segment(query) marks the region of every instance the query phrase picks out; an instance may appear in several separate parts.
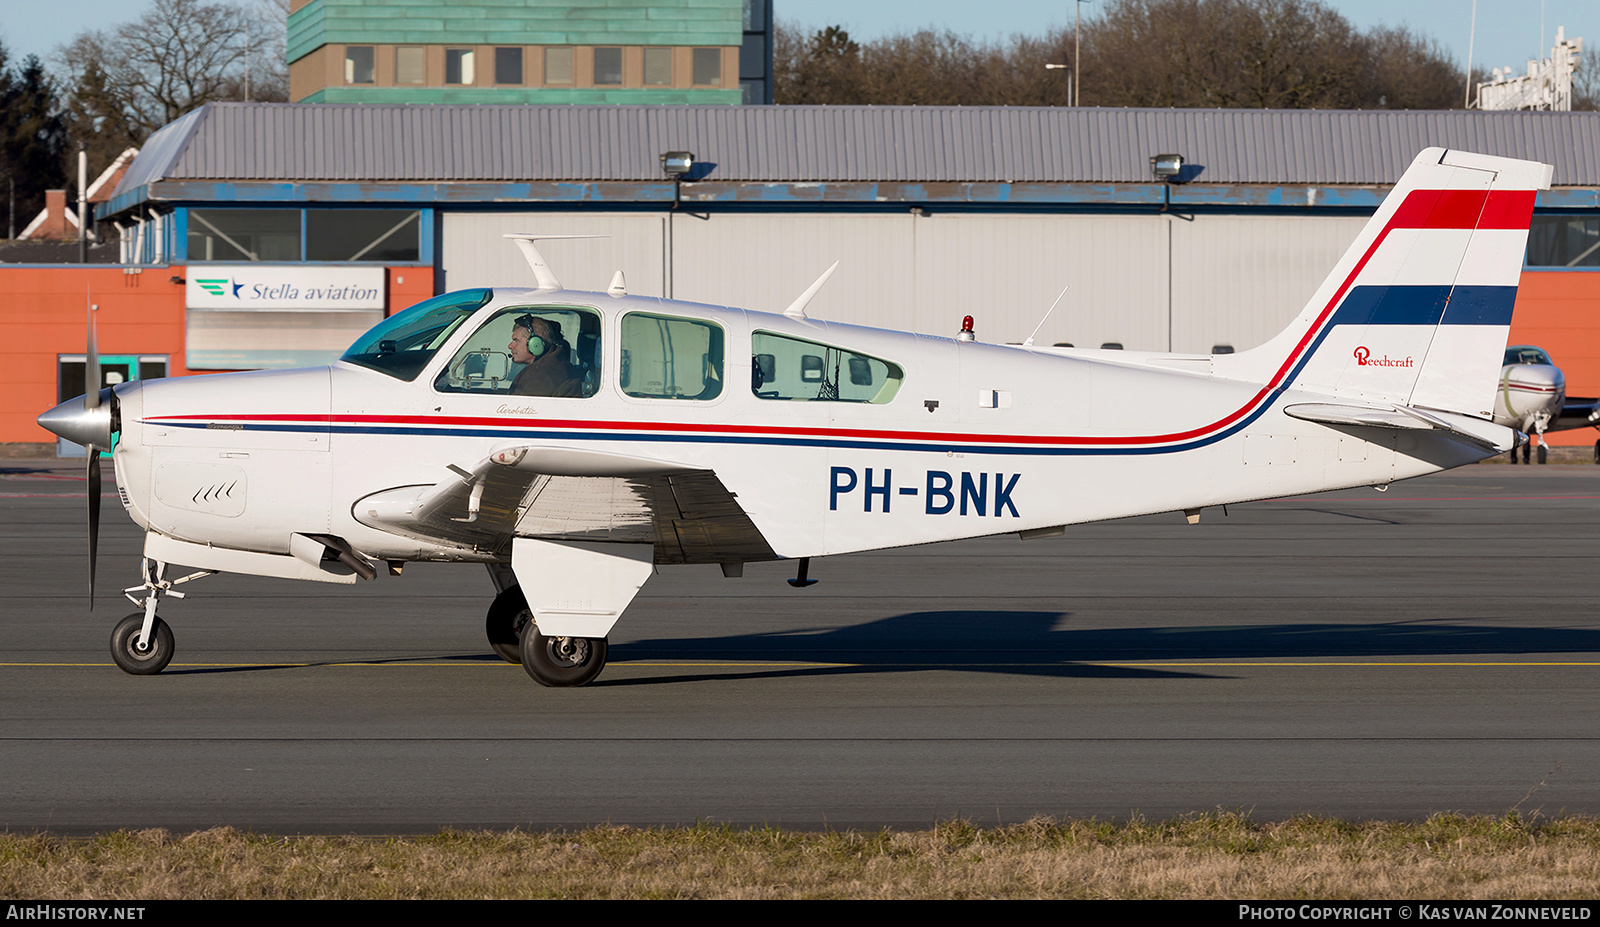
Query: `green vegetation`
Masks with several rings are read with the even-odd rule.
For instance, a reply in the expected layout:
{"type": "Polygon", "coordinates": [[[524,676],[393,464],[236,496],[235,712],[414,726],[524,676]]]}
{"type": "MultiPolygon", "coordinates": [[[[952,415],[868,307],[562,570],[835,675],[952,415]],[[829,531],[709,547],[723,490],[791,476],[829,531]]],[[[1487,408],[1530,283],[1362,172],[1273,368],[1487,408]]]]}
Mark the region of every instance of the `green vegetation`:
{"type": "Polygon", "coordinates": [[[1438,815],[1418,823],[1352,822],[1310,817],[1260,824],[1238,814],[1206,814],[1159,822],[1056,821],[1045,818],[993,829],[955,820],[926,831],[806,832],[707,825],[666,830],[608,826],[576,832],[453,832],[416,838],[274,837],[218,829],[180,836],[161,830],[117,832],[79,841],[44,835],[0,835],[0,897],[73,900],[246,899],[673,898],[978,898],[1547,899],[1592,897],[1600,878],[1600,819],[1438,815]]]}

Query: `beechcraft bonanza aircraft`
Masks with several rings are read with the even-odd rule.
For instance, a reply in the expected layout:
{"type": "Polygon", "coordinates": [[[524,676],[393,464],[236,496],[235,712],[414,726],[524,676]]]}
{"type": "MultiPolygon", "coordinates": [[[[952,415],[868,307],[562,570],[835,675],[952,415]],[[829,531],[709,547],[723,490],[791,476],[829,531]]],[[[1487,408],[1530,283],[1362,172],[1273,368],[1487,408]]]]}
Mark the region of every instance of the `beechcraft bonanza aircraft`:
{"type": "MultiPolygon", "coordinates": [[[[1546,432],[1588,427],[1600,427],[1600,399],[1570,397],[1566,395],[1564,374],[1541,348],[1527,345],[1507,346],[1496,394],[1493,420],[1500,424],[1539,435],[1538,462],[1543,465],[1547,459],[1547,446],[1543,437],[1546,432]]],[[[1523,463],[1529,463],[1529,446],[1522,446],[1523,463]]],[[[1600,464],[1600,441],[1596,441],[1596,462],[1600,464]]],[[[1509,456],[1512,463],[1516,462],[1517,450],[1513,448],[1509,456]]]]}
{"type": "MultiPolygon", "coordinates": [[[[1527,438],[1490,420],[1536,191],[1549,188],[1549,165],[1434,148],[1419,155],[1298,318],[1268,344],[1229,356],[1142,354],[977,343],[968,325],[953,339],[810,320],[803,310],[821,279],[781,315],[625,295],[620,276],[607,293],[564,291],[527,236],[513,236],[535,269],[537,289],[473,289],[439,296],[386,319],[330,367],[130,382],[62,404],[39,418],[49,431],[93,448],[111,448],[122,505],[146,533],[141,584],[125,592],[140,607],[113,631],[112,656],[128,673],[159,673],[173,656],[173,638],[156,605],[177,583],[222,571],[350,584],[422,560],[484,563],[499,591],[486,617],[490,645],[545,686],[584,685],[602,670],[611,628],[657,566],[715,562],[736,577],[745,562],[797,558],[802,585],[809,557],[1005,533],[1046,537],[1069,524],[1180,509],[1196,521],[1202,507],[1406,479],[1505,453],[1527,438]],[[1163,410],[1158,419],[1124,414],[1127,407],[1163,410]],[[200,571],[169,580],[173,564],[200,571]]],[[[99,489],[98,453],[89,454],[91,598],[99,489]]]]}

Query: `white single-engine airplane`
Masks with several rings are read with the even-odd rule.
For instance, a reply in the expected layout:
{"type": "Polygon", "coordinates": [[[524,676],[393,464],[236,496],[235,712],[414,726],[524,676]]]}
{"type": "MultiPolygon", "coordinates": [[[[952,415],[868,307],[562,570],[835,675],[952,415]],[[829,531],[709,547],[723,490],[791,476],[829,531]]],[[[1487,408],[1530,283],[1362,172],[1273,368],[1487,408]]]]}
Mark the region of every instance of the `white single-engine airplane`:
{"type": "MultiPolygon", "coordinates": [[[[716,563],[736,577],[745,562],[798,558],[801,585],[811,557],[995,534],[1054,535],[1069,524],[1180,509],[1194,522],[1206,506],[1403,480],[1505,453],[1526,437],[1490,420],[1536,191],[1550,185],[1549,165],[1434,148],[1421,152],[1299,317],[1266,345],[1234,355],[1149,354],[977,343],[968,324],[952,339],[807,319],[803,308],[827,274],[780,315],[626,295],[620,273],[607,294],[564,291],[527,236],[514,236],[536,273],[537,289],[477,289],[443,294],[386,319],[330,367],[130,382],[61,404],[38,419],[47,430],[92,448],[111,448],[122,504],[146,533],[141,584],[125,591],[140,608],[112,633],[112,656],[130,674],[159,673],[173,656],[173,638],[156,605],[179,582],[222,571],[347,584],[423,560],[484,563],[499,591],[486,618],[490,645],[545,686],[584,685],[602,670],[612,626],[659,564],[716,563]],[[1157,425],[1128,408],[1163,409],[1157,425]],[[200,571],[169,580],[169,564],[200,571]]],[[[100,455],[89,454],[91,608],[100,455]]]]}
{"type": "MultiPolygon", "coordinates": [[[[1566,395],[1564,374],[1541,348],[1529,345],[1507,346],[1496,394],[1493,419],[1497,423],[1539,436],[1538,463],[1547,463],[1547,446],[1543,438],[1546,432],[1588,427],[1600,427],[1600,399],[1570,397],[1566,395]]],[[[1529,463],[1529,446],[1522,446],[1523,463],[1529,463]]],[[[1596,461],[1600,464],[1600,442],[1596,443],[1596,461]]],[[[1513,448],[1509,456],[1512,463],[1516,462],[1517,451],[1513,448]]]]}

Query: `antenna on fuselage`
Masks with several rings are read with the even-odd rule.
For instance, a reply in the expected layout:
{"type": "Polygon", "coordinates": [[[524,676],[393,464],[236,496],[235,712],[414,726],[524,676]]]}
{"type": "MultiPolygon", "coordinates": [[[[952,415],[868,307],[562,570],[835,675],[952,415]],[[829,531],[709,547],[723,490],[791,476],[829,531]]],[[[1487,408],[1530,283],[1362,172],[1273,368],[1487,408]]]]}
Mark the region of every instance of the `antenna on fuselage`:
{"type": "Polygon", "coordinates": [[[535,246],[534,242],[544,240],[562,240],[608,238],[608,235],[550,235],[526,233],[505,233],[503,237],[514,241],[525,257],[535,277],[538,289],[549,290],[562,290],[562,286],[545,260],[535,246]]]}
{"type": "Polygon", "coordinates": [[[1032,346],[1034,337],[1064,296],[1071,284],[1063,287],[1063,289],[1034,330],[1023,343],[1023,346],[1032,346]]]}
{"type": "Polygon", "coordinates": [[[805,307],[826,282],[839,265],[837,260],[815,281],[782,313],[786,316],[795,319],[806,319],[805,307]]]}

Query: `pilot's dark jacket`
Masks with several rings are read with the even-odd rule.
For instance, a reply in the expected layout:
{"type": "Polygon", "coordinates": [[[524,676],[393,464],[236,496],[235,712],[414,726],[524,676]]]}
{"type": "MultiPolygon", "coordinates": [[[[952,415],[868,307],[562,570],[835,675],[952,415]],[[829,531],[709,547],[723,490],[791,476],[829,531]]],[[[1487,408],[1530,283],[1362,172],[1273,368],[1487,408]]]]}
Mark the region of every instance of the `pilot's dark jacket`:
{"type": "Polygon", "coordinates": [[[567,346],[558,344],[552,346],[526,366],[514,379],[511,392],[517,395],[565,397],[581,397],[582,384],[580,372],[569,364],[570,353],[567,346]]]}

